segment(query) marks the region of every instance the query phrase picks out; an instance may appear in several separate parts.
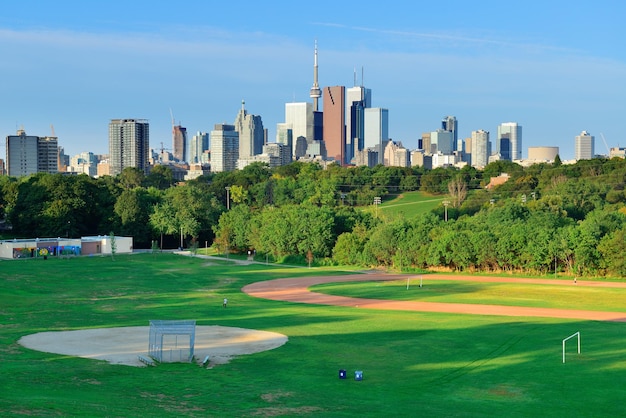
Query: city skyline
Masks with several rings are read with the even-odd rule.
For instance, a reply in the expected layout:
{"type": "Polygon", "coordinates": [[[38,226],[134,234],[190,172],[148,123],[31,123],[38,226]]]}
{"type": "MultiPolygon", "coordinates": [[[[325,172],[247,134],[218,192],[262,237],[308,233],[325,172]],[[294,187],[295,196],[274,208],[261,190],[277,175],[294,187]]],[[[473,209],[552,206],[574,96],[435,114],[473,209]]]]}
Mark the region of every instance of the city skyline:
{"type": "MultiPolygon", "coordinates": [[[[6,4],[0,22],[1,86],[0,129],[4,138],[22,128],[30,135],[50,136],[52,125],[67,155],[90,151],[99,154],[108,153],[108,121],[117,118],[147,119],[150,124],[152,149],[162,142],[171,145],[171,109],[188,132],[209,132],[216,123],[231,122],[242,100],[263,119],[270,141],[275,141],[277,124],[284,122],[286,102],[312,102],[310,91],[313,83],[314,45],[317,41],[319,87],[337,86],[354,87],[355,67],[362,76],[358,84],[372,90],[374,107],[389,108],[389,137],[414,150],[422,133],[437,130],[443,115],[454,115],[459,122],[459,139],[465,139],[478,129],[495,132],[499,124],[512,120],[524,127],[522,157],[526,159],[528,147],[544,145],[558,146],[562,160],[574,158],[574,137],[584,130],[606,140],[608,147],[625,146],[626,138],[618,124],[608,124],[626,112],[626,65],[621,40],[625,38],[620,19],[626,6],[617,1],[528,3],[518,6],[485,1],[478,5],[452,1],[446,4],[446,18],[441,20],[440,6],[390,1],[382,8],[354,7],[354,3],[314,2],[318,14],[311,14],[309,6],[278,2],[268,5],[243,1],[238,20],[216,18],[232,14],[231,6],[191,1],[175,6],[145,2],[78,5],[62,0],[53,4],[29,0],[6,4]],[[593,29],[580,30],[587,21],[593,29]],[[505,15],[507,24],[499,24],[505,15]]],[[[602,142],[596,145],[597,153],[609,153],[602,142]]]]}

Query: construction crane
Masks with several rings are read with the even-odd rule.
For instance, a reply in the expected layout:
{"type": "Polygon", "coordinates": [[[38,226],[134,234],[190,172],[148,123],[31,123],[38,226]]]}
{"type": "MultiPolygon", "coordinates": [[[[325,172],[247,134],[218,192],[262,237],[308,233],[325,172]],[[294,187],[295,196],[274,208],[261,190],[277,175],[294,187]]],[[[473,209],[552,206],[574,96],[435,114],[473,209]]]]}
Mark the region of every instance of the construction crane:
{"type": "Polygon", "coordinates": [[[603,134],[604,133],[600,133],[602,139],[607,150],[607,156],[610,156],[610,149],[603,134]]]}

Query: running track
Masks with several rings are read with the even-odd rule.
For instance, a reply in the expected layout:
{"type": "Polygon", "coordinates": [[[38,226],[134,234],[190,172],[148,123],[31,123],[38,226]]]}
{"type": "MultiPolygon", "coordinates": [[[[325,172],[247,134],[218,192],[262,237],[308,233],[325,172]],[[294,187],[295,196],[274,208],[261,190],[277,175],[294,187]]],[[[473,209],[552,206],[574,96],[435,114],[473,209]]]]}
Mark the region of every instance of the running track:
{"type": "MultiPolygon", "coordinates": [[[[493,305],[384,300],[356,298],[328,295],[309,291],[309,287],[317,284],[343,282],[386,281],[413,279],[413,286],[418,275],[395,275],[375,273],[342,276],[295,278],[289,278],[258,282],[245,286],[242,290],[251,296],[273,300],[325,305],[349,306],[359,308],[389,310],[452,313],[459,314],[490,315],[525,317],[542,317],[622,322],[626,322],[626,312],[612,312],[524,307],[493,305]]],[[[577,283],[560,280],[532,279],[522,279],[503,277],[489,277],[442,275],[423,275],[424,280],[460,280],[478,282],[506,282],[571,286],[590,287],[603,287],[626,288],[626,283],[577,281],[577,283]]]]}

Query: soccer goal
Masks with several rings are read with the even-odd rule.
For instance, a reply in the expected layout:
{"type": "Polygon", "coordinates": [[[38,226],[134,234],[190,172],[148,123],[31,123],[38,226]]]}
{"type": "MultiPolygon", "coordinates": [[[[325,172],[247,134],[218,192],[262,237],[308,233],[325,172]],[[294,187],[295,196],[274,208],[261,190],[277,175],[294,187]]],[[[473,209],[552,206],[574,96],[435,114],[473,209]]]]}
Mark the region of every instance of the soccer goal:
{"type": "Polygon", "coordinates": [[[180,321],[172,320],[150,320],[149,345],[149,356],[160,362],[191,362],[194,356],[195,334],[196,320],[184,320],[180,321]]]}
{"type": "Polygon", "coordinates": [[[579,355],[581,353],[581,349],[580,332],[577,332],[562,340],[562,360],[564,364],[566,361],[566,342],[571,339],[575,337],[577,337],[577,351],[579,355]]]}

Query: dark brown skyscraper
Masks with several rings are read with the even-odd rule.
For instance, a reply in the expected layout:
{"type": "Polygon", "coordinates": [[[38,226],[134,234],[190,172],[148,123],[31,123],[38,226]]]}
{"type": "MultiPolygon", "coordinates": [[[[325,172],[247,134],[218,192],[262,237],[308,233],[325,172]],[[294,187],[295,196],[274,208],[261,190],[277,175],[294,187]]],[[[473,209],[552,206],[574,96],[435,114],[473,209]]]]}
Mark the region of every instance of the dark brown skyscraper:
{"type": "Polygon", "coordinates": [[[346,103],[345,100],[345,86],[334,86],[323,88],[323,137],[327,152],[328,159],[334,159],[339,165],[346,165],[345,156],[346,139],[345,116],[346,103]]]}

